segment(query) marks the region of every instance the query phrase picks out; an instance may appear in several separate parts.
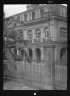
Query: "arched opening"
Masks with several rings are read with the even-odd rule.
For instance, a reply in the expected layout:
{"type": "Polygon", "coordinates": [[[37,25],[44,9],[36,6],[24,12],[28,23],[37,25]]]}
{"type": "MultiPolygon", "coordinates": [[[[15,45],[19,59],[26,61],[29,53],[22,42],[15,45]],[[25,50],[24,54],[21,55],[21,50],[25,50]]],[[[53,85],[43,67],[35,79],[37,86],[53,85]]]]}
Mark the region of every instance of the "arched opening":
{"type": "Polygon", "coordinates": [[[33,53],[32,55],[32,49],[30,48],[28,49],[29,53],[29,57],[32,61],[32,57],[33,53]]]}
{"type": "Polygon", "coordinates": [[[36,38],[41,38],[41,30],[40,29],[37,29],[35,30],[36,38]]]}
{"type": "Polygon", "coordinates": [[[31,40],[32,38],[32,30],[28,30],[27,34],[28,36],[28,40],[31,40]]]}
{"type": "Polygon", "coordinates": [[[60,30],[60,37],[67,37],[67,29],[63,27],[61,27],[60,30]]]}
{"type": "Polygon", "coordinates": [[[21,51],[22,60],[27,60],[27,53],[25,49],[20,49],[21,51]]]}
{"type": "Polygon", "coordinates": [[[20,48],[16,49],[18,48],[14,48],[14,54],[13,54],[16,62],[17,61],[21,61],[22,59],[21,52],[20,48]]]}
{"type": "Polygon", "coordinates": [[[45,37],[49,37],[50,36],[49,32],[49,28],[47,27],[44,28],[44,33],[45,37]]]}
{"type": "Polygon", "coordinates": [[[41,58],[41,52],[39,48],[36,48],[36,58],[37,62],[40,62],[41,58]]]}
{"type": "Polygon", "coordinates": [[[61,48],[60,53],[60,59],[62,59],[65,54],[66,50],[66,48],[61,48]]]}

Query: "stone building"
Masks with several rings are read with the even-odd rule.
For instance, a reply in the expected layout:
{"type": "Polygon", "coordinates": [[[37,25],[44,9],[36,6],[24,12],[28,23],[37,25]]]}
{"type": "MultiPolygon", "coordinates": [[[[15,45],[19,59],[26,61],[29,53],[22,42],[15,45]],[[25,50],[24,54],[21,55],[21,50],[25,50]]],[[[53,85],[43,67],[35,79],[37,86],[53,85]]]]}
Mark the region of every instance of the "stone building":
{"type": "MultiPolygon", "coordinates": [[[[48,66],[52,69],[52,73],[50,74],[54,73],[54,67],[51,66],[55,66],[55,62],[64,62],[62,63],[66,65],[67,63],[67,32],[67,7],[60,4],[27,4],[27,11],[14,15],[5,19],[5,22],[7,27],[6,32],[14,34],[16,40],[21,41],[16,43],[16,54],[24,57],[23,60],[25,57],[24,51],[26,51],[26,52],[31,60],[34,62],[40,63],[45,60],[46,62],[46,63],[45,67],[48,68],[48,66]],[[25,41],[26,41],[26,44],[22,43],[25,41]]],[[[53,78],[54,79],[52,75],[52,82],[54,81],[53,78]]],[[[11,47],[12,53],[14,48],[12,48],[11,47]]],[[[47,71],[48,75],[49,74],[48,72],[50,71],[47,71]]],[[[11,40],[11,38],[8,39],[11,40]]],[[[50,79],[46,79],[48,80],[50,79]]],[[[47,82],[49,81],[45,81],[47,82]]]]}

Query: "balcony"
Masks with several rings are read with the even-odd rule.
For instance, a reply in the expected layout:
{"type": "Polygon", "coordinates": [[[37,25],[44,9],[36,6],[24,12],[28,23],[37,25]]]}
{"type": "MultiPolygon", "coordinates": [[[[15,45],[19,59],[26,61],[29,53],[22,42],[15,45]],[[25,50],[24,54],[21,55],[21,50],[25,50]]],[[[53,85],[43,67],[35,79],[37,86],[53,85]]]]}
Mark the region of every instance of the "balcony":
{"type": "Polygon", "coordinates": [[[34,39],[34,42],[39,43],[41,42],[41,39],[34,39]]]}
{"type": "Polygon", "coordinates": [[[32,40],[28,40],[28,43],[32,43],[32,40]]]}
{"type": "Polygon", "coordinates": [[[43,42],[46,42],[48,38],[43,38],[43,42]]]}

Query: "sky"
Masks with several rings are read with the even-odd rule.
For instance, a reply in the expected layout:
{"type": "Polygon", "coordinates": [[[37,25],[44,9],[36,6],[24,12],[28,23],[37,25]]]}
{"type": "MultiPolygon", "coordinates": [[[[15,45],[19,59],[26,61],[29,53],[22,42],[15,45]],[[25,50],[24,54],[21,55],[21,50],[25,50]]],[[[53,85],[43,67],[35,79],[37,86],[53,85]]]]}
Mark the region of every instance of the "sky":
{"type": "MultiPolygon", "coordinates": [[[[28,5],[24,4],[5,4],[3,7],[4,12],[5,14],[5,18],[6,18],[13,15],[26,11],[26,6],[28,5]]],[[[66,4],[62,4],[65,5],[66,7],[66,4]]]]}
{"type": "Polygon", "coordinates": [[[10,4],[5,5],[7,4],[5,4],[3,7],[4,12],[5,14],[5,18],[16,14],[19,13],[24,12],[26,9],[26,4],[12,4],[14,5],[10,4]]]}

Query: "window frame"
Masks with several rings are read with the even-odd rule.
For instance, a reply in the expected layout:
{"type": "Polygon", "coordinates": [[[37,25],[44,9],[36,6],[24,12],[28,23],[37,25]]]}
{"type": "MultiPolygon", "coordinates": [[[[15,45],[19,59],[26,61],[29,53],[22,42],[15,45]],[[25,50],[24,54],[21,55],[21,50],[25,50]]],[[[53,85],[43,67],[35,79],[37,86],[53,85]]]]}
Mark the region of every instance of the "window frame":
{"type": "Polygon", "coordinates": [[[30,13],[27,13],[27,21],[31,21],[32,19],[32,12],[28,12],[30,13]]]}
{"type": "Polygon", "coordinates": [[[40,9],[37,9],[35,12],[35,19],[37,19],[41,18],[41,13],[40,9]]]}
{"type": "Polygon", "coordinates": [[[44,35],[45,37],[49,37],[50,33],[49,35],[49,29],[50,28],[46,27],[44,29],[44,35]],[[47,30],[46,31],[46,29],[47,29],[47,30]]]}
{"type": "Polygon", "coordinates": [[[25,19],[24,14],[20,14],[20,21],[25,21],[25,19]]]}
{"type": "Polygon", "coordinates": [[[28,40],[32,40],[32,30],[28,30],[27,32],[28,40]]]}
{"type": "Polygon", "coordinates": [[[41,38],[41,30],[40,29],[36,29],[35,32],[36,38],[38,38],[36,39],[41,38]]]}
{"type": "Polygon", "coordinates": [[[67,37],[67,33],[66,35],[67,31],[67,29],[63,27],[61,27],[60,30],[60,37],[64,37],[62,38],[67,37]]]}

